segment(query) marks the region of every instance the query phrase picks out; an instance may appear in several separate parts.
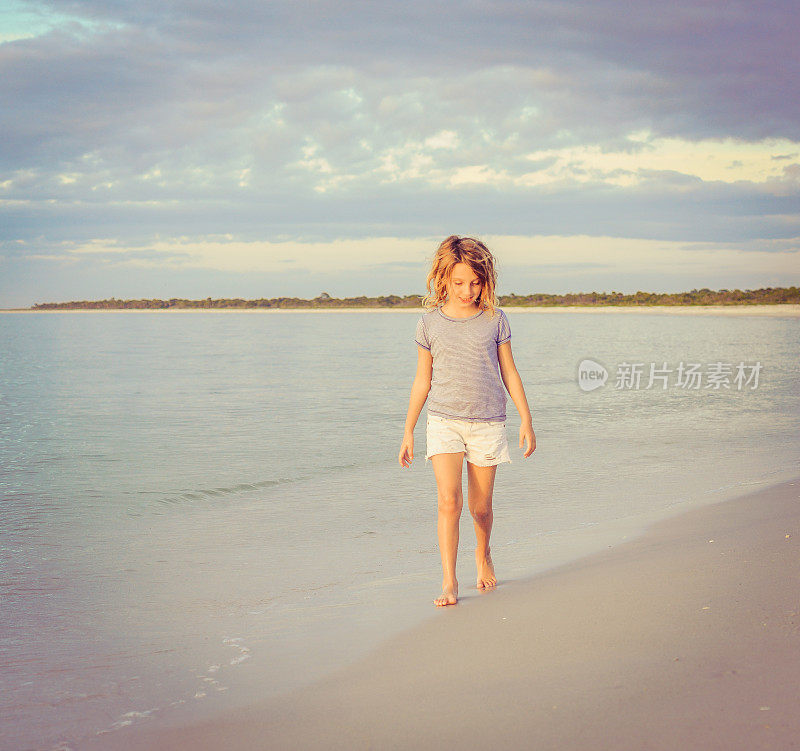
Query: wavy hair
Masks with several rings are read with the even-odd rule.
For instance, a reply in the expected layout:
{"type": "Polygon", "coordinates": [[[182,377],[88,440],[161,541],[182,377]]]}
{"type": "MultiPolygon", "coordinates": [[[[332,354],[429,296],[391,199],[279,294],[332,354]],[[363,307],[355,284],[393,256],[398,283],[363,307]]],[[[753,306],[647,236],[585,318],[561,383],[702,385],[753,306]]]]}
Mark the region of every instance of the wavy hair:
{"type": "Polygon", "coordinates": [[[466,263],[478,278],[482,285],[478,306],[482,310],[488,310],[491,318],[498,303],[495,292],[497,276],[494,257],[482,242],[473,238],[452,235],[444,240],[439,246],[433,258],[432,264],[426,280],[427,294],[422,301],[422,305],[429,310],[441,305],[447,300],[447,285],[451,278],[455,264],[466,263]]]}

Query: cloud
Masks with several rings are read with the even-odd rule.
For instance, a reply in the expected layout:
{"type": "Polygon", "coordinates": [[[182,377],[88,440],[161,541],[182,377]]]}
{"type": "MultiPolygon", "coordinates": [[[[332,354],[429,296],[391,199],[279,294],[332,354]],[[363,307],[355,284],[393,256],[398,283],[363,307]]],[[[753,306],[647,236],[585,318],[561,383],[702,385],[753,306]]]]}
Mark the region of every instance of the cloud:
{"type": "MultiPolygon", "coordinates": [[[[97,261],[114,268],[129,267],[172,269],[190,268],[243,273],[282,273],[299,270],[316,273],[343,273],[373,269],[385,272],[391,269],[426,269],[441,238],[426,237],[410,238],[381,237],[319,242],[276,242],[256,241],[244,242],[231,237],[207,238],[180,237],[159,240],[145,245],[123,246],[112,240],[95,240],[88,243],[62,246],[61,252],[30,256],[68,262],[97,261]]],[[[504,268],[532,268],[542,275],[567,269],[604,269],[610,273],[644,271],[654,272],[679,270],[683,273],[696,272],[703,277],[720,266],[736,271],[758,268],[765,272],[800,275],[800,238],[740,245],[708,242],[699,243],[585,235],[555,236],[535,235],[529,236],[487,235],[483,237],[504,268]]]]}
{"type": "Polygon", "coordinates": [[[93,19],[93,31],[69,26],[0,47],[3,92],[19,105],[5,115],[4,131],[22,147],[5,156],[71,157],[116,148],[151,159],[189,144],[201,145],[207,136],[220,147],[219,131],[247,135],[265,125],[271,141],[281,129],[271,116],[284,111],[283,120],[299,138],[324,131],[321,144],[358,143],[358,136],[380,137],[383,146],[407,141],[421,128],[430,134],[475,123],[496,143],[510,138],[528,149],[590,142],[604,144],[644,128],[666,138],[798,138],[797,64],[790,30],[799,13],[789,2],[726,8],[717,3],[631,4],[598,0],[558,5],[547,3],[463,5],[455,12],[451,3],[406,3],[401,10],[388,3],[228,3],[224,6],[190,3],[49,2],[35,4],[41,10],[93,19]]]}
{"type": "Polygon", "coordinates": [[[37,264],[78,257],[101,268],[180,269],[275,270],[282,251],[299,273],[323,273],[337,253],[358,247],[378,264],[398,263],[418,240],[456,233],[528,237],[629,238],[656,267],[680,247],[707,263],[703,242],[732,250],[800,236],[800,72],[794,37],[800,15],[795,3],[641,2],[598,0],[561,3],[330,2],[164,2],[109,3],[104,0],[47,0],[14,5],[18,20],[12,40],[0,44],[0,100],[13,104],[0,110],[0,251],[11,260],[35,253],[37,264]]]}
{"type": "Polygon", "coordinates": [[[70,264],[78,262],[101,263],[111,268],[137,267],[167,270],[196,269],[243,273],[284,273],[288,271],[301,271],[317,273],[342,273],[380,268],[384,271],[393,268],[419,268],[435,247],[431,239],[369,238],[323,242],[297,242],[240,241],[229,236],[210,239],[183,237],[164,239],[145,244],[124,246],[116,241],[99,239],[79,244],[62,244],[57,253],[35,254],[28,257],[62,261],[70,264]]]}
{"type": "Polygon", "coordinates": [[[752,247],[744,247],[722,243],[690,243],[628,238],[588,236],[542,237],[493,237],[488,239],[506,267],[534,267],[538,274],[561,273],[566,267],[577,271],[603,269],[611,276],[620,272],[657,274],[678,272],[688,277],[706,278],[718,272],[721,267],[732,273],[758,271],[800,278],[800,238],[794,238],[779,245],[752,247]]]}

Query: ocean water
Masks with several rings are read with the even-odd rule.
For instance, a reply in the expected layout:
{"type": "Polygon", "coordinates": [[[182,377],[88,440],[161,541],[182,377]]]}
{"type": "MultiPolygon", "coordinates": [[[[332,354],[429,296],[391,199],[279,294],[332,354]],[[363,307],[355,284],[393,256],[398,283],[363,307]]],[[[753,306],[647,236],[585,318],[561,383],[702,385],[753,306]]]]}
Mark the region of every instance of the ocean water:
{"type": "MultiPolygon", "coordinates": [[[[440,614],[432,605],[441,577],[436,535],[436,490],[431,466],[424,461],[424,412],[418,424],[414,465],[405,471],[396,462],[416,358],[414,312],[187,312],[2,314],[0,322],[0,748],[78,750],[86,739],[137,723],[169,722],[216,712],[311,682],[362,654],[393,633],[440,614]]],[[[519,419],[510,398],[508,428],[513,461],[497,471],[492,551],[501,586],[629,538],[655,519],[794,477],[800,465],[800,320],[793,318],[520,312],[509,308],[514,356],[533,410],[538,449],[527,461],[517,446],[519,419]],[[714,364],[760,366],[758,386],[687,389],[674,384],[678,364],[692,362],[707,374],[714,364]],[[589,358],[609,372],[605,386],[585,393],[577,384],[578,363],[589,358]],[[640,387],[616,388],[625,363],[643,365],[640,387]],[[666,387],[647,387],[650,364],[671,369],[666,387]]],[[[465,502],[458,569],[464,605],[480,596],[474,588],[474,532],[465,502]]]]}

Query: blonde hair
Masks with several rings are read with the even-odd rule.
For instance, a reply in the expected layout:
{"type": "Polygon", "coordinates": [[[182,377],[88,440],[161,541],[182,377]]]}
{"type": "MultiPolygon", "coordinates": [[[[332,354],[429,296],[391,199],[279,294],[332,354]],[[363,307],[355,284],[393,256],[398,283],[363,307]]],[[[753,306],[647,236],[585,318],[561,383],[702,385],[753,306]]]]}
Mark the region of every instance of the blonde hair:
{"type": "Polygon", "coordinates": [[[466,263],[477,276],[482,286],[477,305],[480,309],[489,311],[490,317],[494,316],[494,310],[498,303],[495,292],[497,276],[494,257],[488,249],[481,241],[471,238],[452,235],[444,240],[439,246],[434,256],[426,282],[428,294],[422,300],[423,306],[430,310],[443,304],[447,298],[447,285],[451,278],[455,264],[466,263]]]}

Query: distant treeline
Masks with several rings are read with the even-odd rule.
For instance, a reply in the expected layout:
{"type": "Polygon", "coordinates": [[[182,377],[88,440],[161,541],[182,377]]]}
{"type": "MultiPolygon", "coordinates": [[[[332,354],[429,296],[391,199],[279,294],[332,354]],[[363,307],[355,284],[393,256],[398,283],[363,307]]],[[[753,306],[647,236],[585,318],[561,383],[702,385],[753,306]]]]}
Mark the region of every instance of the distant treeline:
{"type": "MultiPolygon", "coordinates": [[[[640,291],[633,294],[610,292],[573,293],[560,295],[542,294],[518,295],[514,294],[499,296],[500,306],[523,307],[546,306],[575,306],[740,305],[800,303],[800,287],[774,288],[769,287],[755,290],[711,290],[706,288],[680,293],[653,293],[640,291]]],[[[422,299],[420,295],[336,298],[324,292],[320,296],[310,299],[287,297],[251,299],[231,298],[194,300],[174,298],[168,300],[154,299],[123,300],[114,298],[95,301],[78,301],[34,304],[31,310],[96,309],[241,309],[256,308],[279,309],[316,308],[420,308],[422,299]]]]}

